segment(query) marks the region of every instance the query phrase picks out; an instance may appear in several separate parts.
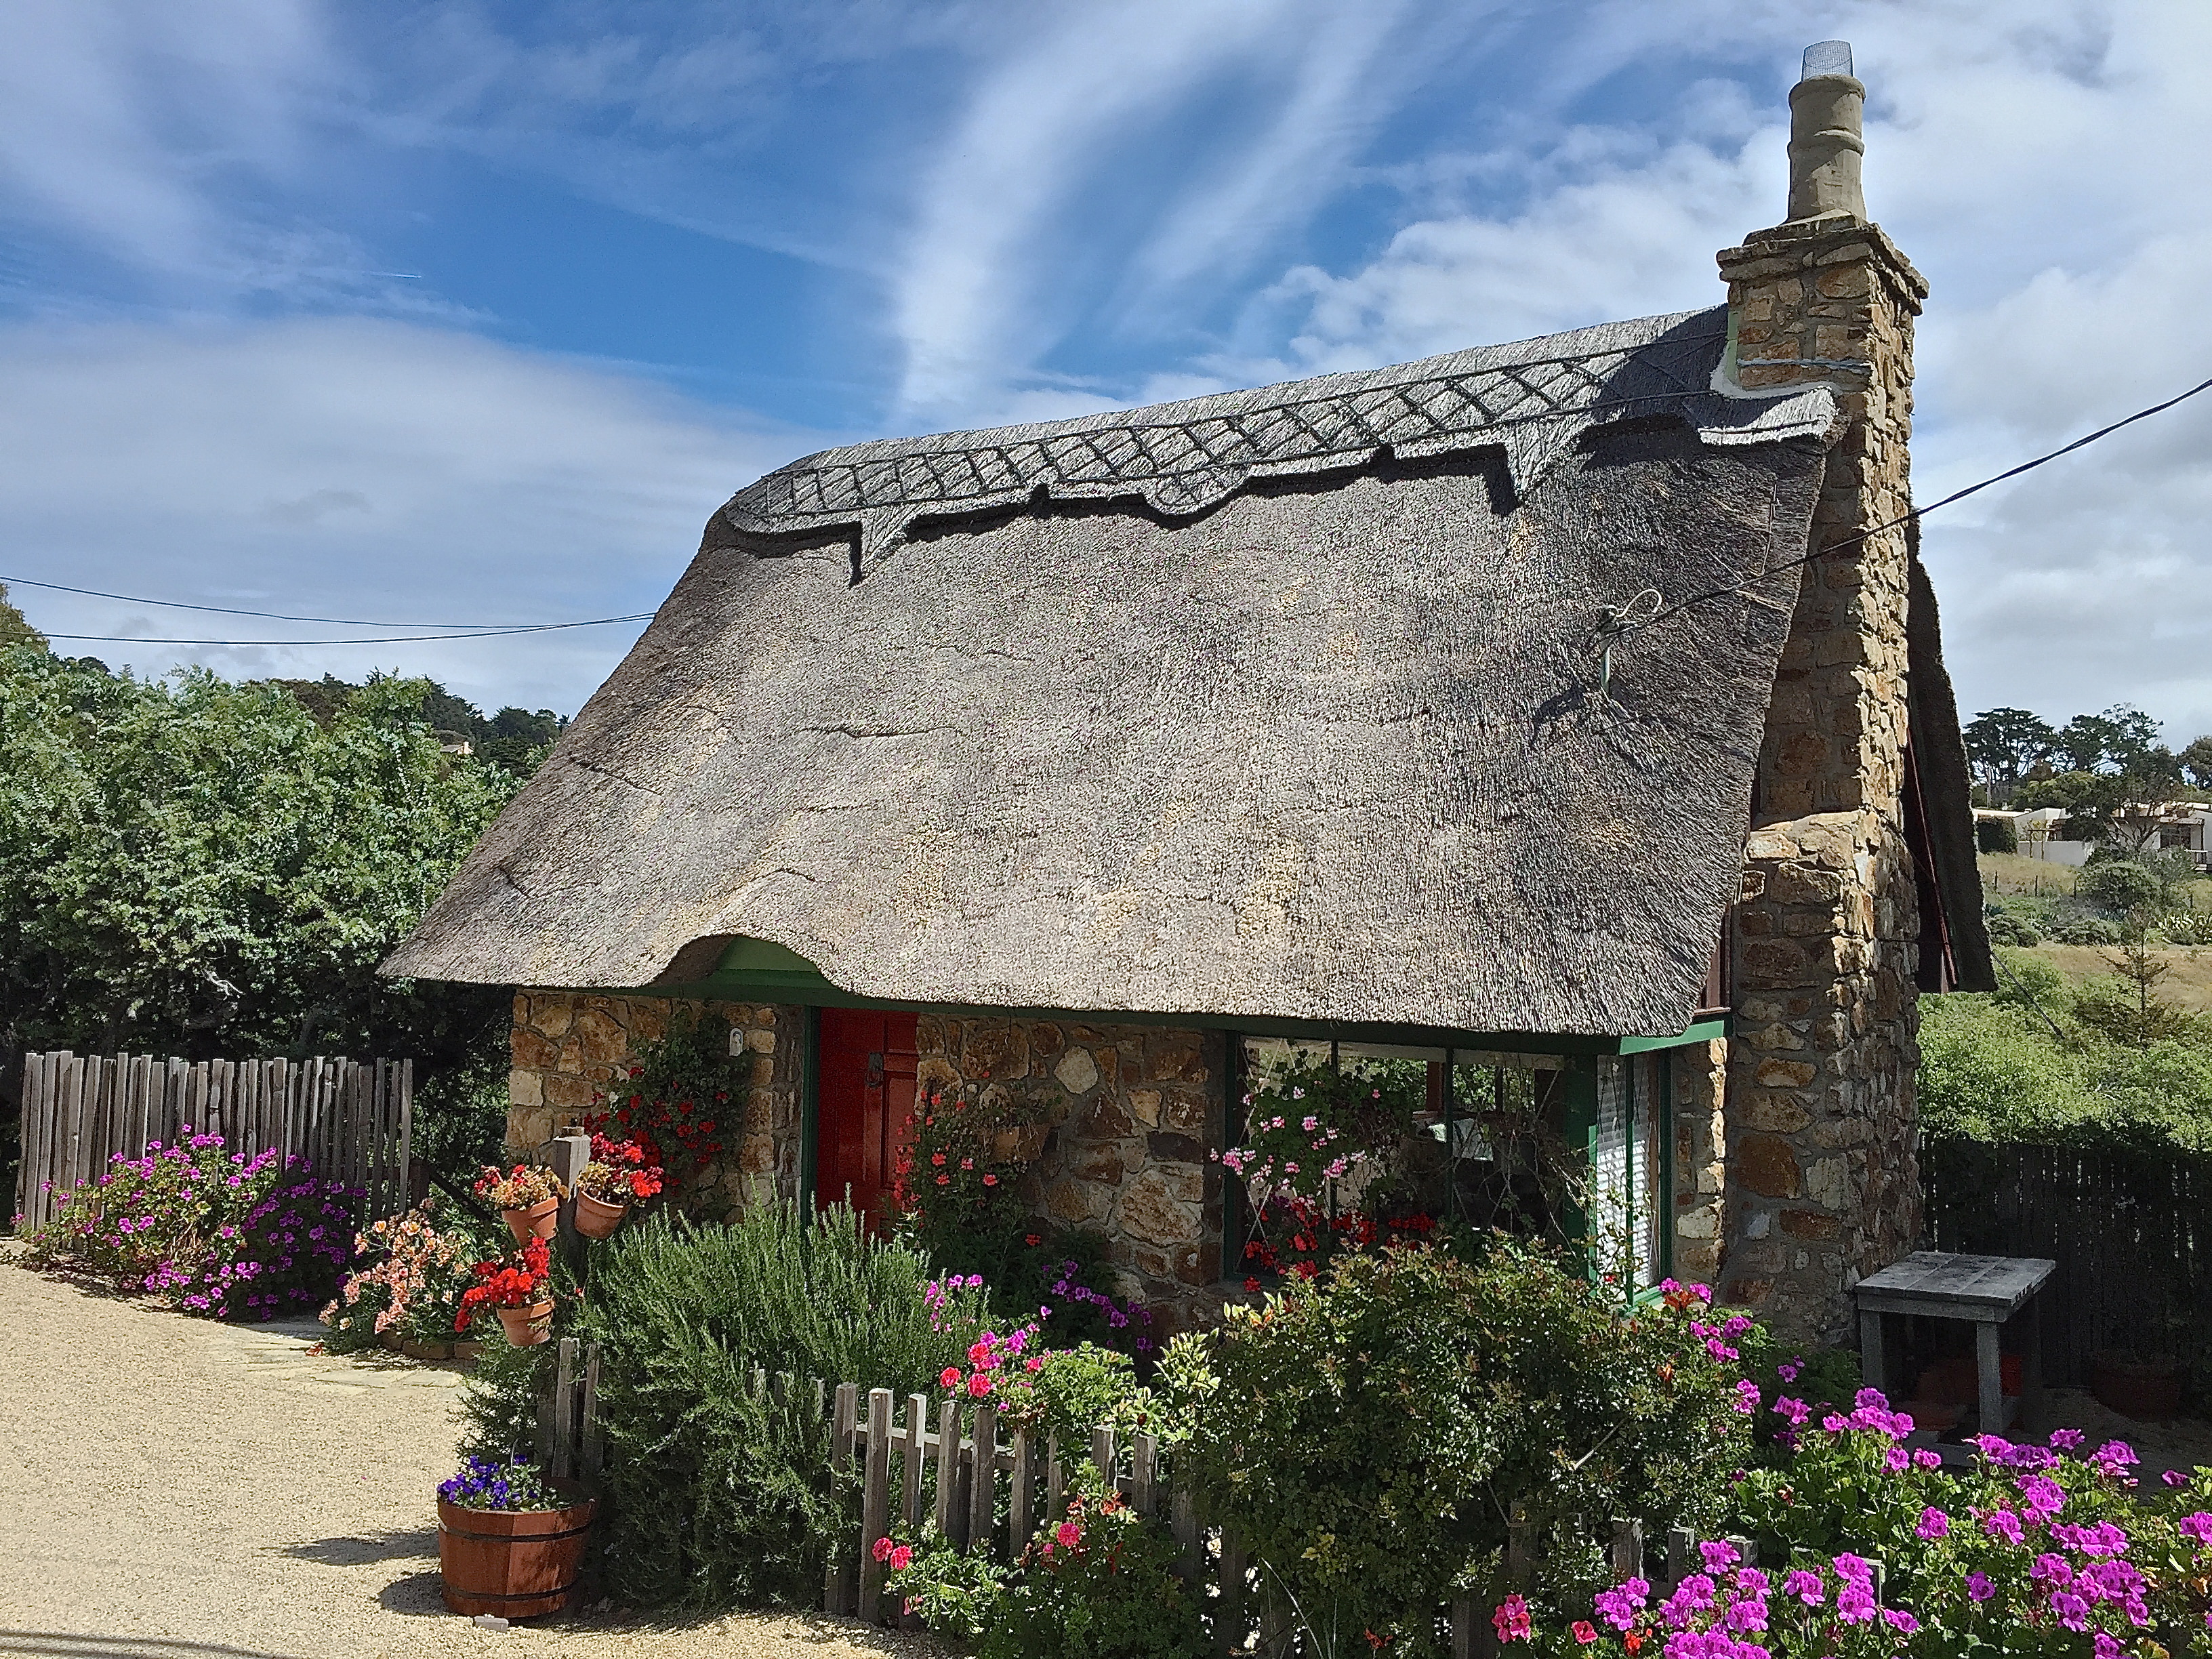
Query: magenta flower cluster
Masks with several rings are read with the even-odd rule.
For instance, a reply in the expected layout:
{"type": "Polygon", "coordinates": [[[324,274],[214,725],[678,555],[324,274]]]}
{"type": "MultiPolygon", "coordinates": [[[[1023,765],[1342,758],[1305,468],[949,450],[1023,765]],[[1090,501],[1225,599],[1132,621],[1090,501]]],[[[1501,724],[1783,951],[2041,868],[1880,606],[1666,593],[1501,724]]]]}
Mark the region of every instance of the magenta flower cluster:
{"type": "Polygon", "coordinates": [[[188,1126],[174,1144],[151,1143],[140,1158],[118,1154],[101,1177],[67,1194],[54,1217],[29,1239],[32,1266],[61,1267],[106,1279],[120,1291],[153,1295],[185,1312],[217,1318],[269,1319],[325,1301],[352,1259],[359,1193],[336,1181],[318,1179],[303,1160],[267,1151],[252,1157],[228,1151],[222,1135],[194,1133],[188,1126]]]}
{"type": "MultiPolygon", "coordinates": [[[[1897,1520],[1924,1549],[1906,1606],[1886,1605],[1875,1564],[1849,1549],[1822,1557],[1800,1552],[1779,1580],[1743,1562],[1733,1543],[1703,1543],[1701,1565],[1658,1601],[1650,1582],[1635,1577],[1595,1595],[1595,1620],[1573,1625],[1574,1642],[1652,1659],[1773,1659],[1774,1654],[1889,1655],[1919,1650],[1913,1639],[1925,1625],[1945,1653],[1966,1632],[2049,1633],[2092,1659],[2118,1659],[2141,1636],[2185,1613],[2192,1627],[2199,1616],[2186,1586],[2206,1577],[2212,1560],[2212,1510],[2160,1518],[2126,1499],[2136,1454],[2118,1440],[2085,1452],[2080,1431],[2059,1430],[2046,1446],[2018,1444],[1992,1435],[1977,1438],[1980,1468],[1952,1483],[1926,1478],[1942,1462],[1935,1451],[1901,1445],[1914,1425],[1875,1389],[1859,1390],[1850,1412],[1824,1412],[1813,1437],[1799,1445],[1788,1478],[1801,1498],[1823,1470],[1867,1469],[1876,1482],[1917,1481],[1911,1510],[1897,1520]],[[2153,1604],[2160,1592],[2130,1553],[2188,1564],[2167,1579],[2184,1605],[2153,1604]],[[2141,1550],[2130,1532],[2163,1526],[2165,1541],[2141,1550]]],[[[1813,1425],[1814,1408],[1785,1395],[1771,1405],[1793,1432],[1813,1425]]]]}

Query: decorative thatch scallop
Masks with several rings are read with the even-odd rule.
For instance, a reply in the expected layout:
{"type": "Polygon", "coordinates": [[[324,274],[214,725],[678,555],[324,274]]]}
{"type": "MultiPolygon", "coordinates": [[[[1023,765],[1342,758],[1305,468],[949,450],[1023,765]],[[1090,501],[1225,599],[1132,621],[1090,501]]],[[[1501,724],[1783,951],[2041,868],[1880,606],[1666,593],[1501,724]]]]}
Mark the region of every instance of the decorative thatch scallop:
{"type": "MultiPolygon", "coordinates": [[[[1478,1032],[1671,1033],[1692,1011],[1740,865],[1756,755],[1798,577],[1766,572],[1802,555],[1834,409],[1824,391],[1735,406],[1705,390],[1720,343],[1716,312],[1508,348],[1524,377],[1595,335],[1603,374],[1553,375],[1582,387],[1579,413],[1553,413],[1542,466],[1469,424],[1410,461],[1359,441],[1249,461],[1229,489],[1188,513],[1189,499],[1056,501],[1026,473],[987,501],[944,489],[947,454],[1005,451],[1047,466],[1115,451],[1097,433],[1202,422],[1212,400],[1082,422],[1086,443],[1050,462],[1052,428],[840,452],[854,494],[805,514],[732,504],[649,629],[468,861],[387,972],[506,984],[630,987],[696,973],[738,935],[787,945],[854,994],[918,1002],[1417,1024],[1478,1032]],[[1629,635],[1605,669],[1599,618],[1649,586],[1671,597],[1742,581],[1744,591],[1629,635]],[[853,534],[873,514],[872,556],[859,561],[853,534]]],[[[1337,376],[1279,395],[1325,403],[1337,376]]],[[[1238,420],[1266,426],[1257,394],[1240,394],[1238,420]]]]}

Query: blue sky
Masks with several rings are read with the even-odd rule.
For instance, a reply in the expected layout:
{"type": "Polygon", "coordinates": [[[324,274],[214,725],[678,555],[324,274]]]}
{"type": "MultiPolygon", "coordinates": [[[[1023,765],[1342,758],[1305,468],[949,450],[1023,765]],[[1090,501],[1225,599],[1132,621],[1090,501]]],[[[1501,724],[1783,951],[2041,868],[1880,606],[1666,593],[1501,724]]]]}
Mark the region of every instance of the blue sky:
{"type": "MultiPolygon", "coordinates": [[[[1807,42],[1849,37],[1869,88],[1869,206],[1936,288],[1921,332],[1916,465],[1923,500],[2212,374],[2202,297],[2212,257],[2210,8],[2191,3],[1856,3],[1083,0],[1079,3],[316,3],[314,0],[10,0],[0,21],[0,575],[315,615],[461,622],[559,619],[651,609],[682,568],[711,509],[761,471],[829,441],[1078,412],[1715,302],[1712,252],[1780,217],[1786,92],[1807,42]]],[[[1928,525],[1961,700],[2068,714],[2128,697],[2162,716],[2177,742],[2212,726],[2212,408],[2189,409],[1928,525]]],[[[617,627],[525,640],[318,647],[82,647],[149,672],[199,660],[232,675],[429,672],[478,701],[575,708],[635,635],[617,627]]],[[[328,638],[345,630],[219,620],[16,588],[33,620],[56,632],[328,638]]]]}

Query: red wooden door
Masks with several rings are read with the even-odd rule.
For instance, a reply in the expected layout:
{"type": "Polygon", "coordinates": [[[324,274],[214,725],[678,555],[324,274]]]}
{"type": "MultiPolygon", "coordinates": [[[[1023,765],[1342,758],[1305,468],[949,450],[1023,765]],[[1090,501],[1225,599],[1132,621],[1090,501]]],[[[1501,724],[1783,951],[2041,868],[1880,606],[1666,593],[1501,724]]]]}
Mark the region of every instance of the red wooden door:
{"type": "Polygon", "coordinates": [[[916,1081],[915,1015],[909,1013],[825,1008],[820,1011],[817,1071],[817,1201],[824,1205],[848,1198],[872,1231],[881,1231],[892,1217],[892,1188],[897,1161],[910,1140],[916,1081]]]}

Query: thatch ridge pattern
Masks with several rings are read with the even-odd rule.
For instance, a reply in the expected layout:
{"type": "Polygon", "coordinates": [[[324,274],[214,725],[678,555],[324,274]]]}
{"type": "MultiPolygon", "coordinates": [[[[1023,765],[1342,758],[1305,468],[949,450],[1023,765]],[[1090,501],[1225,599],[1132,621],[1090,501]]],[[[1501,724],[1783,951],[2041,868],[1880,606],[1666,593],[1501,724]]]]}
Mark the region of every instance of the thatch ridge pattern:
{"type": "Polygon", "coordinates": [[[1399,365],[1053,422],[868,443],[820,452],[768,475],[732,499],[708,536],[858,529],[863,569],[877,564],[921,518],[972,513],[1033,499],[1136,495],[1159,514],[1188,517],[1213,507],[1254,478],[1361,464],[1384,452],[1416,459],[1492,444],[1504,447],[1516,493],[1525,494],[1587,430],[1607,423],[1669,416],[1695,428],[1708,443],[1757,442],[1832,435],[1837,405],[1825,386],[1753,398],[1717,393],[1713,376],[1726,340],[1726,307],[1621,322],[1399,365]]]}

